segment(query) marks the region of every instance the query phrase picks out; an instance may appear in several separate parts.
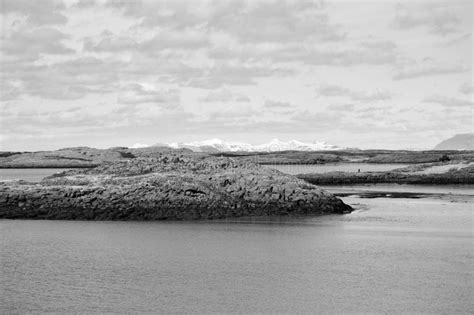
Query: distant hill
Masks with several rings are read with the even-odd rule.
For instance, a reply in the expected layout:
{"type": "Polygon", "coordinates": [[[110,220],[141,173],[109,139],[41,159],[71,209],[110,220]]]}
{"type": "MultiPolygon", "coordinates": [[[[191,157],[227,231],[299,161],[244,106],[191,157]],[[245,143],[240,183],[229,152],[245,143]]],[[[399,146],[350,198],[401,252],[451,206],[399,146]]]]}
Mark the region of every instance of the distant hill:
{"type": "Polygon", "coordinates": [[[458,134],[450,138],[443,141],[437,145],[435,146],[434,150],[474,150],[474,133],[468,133],[466,134],[458,134]]]}
{"type": "Polygon", "coordinates": [[[133,159],[137,157],[155,157],[161,154],[194,154],[191,150],[185,149],[174,149],[167,146],[154,146],[143,148],[131,149],[124,147],[117,147],[106,149],[100,149],[85,147],[79,147],[65,148],[53,151],[25,152],[0,152],[0,168],[88,168],[97,166],[105,162],[112,162],[133,159]]]}
{"type": "Polygon", "coordinates": [[[320,141],[316,141],[308,143],[292,140],[287,142],[274,139],[268,143],[257,145],[252,145],[247,143],[233,142],[228,142],[217,139],[210,139],[208,140],[191,142],[187,143],[170,143],[165,145],[175,149],[180,149],[184,148],[189,149],[195,152],[205,152],[209,153],[228,152],[271,152],[294,151],[320,151],[341,150],[343,148],[320,141]]]}

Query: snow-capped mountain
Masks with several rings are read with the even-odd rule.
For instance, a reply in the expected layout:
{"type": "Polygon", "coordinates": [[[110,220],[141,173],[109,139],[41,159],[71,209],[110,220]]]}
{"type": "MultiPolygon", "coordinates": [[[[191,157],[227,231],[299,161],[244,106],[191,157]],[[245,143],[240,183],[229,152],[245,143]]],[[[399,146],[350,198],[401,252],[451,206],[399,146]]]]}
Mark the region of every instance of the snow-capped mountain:
{"type": "Polygon", "coordinates": [[[252,146],[248,144],[244,143],[236,142],[225,142],[219,139],[212,139],[201,141],[197,141],[186,143],[170,143],[167,145],[175,149],[182,148],[187,148],[197,152],[224,152],[247,151],[252,151],[252,146]]]}
{"type": "Polygon", "coordinates": [[[142,148],[149,147],[149,145],[147,144],[140,143],[136,143],[131,146],[129,147],[133,149],[142,148]]]}
{"type": "Polygon", "coordinates": [[[217,139],[209,139],[211,140],[198,141],[183,143],[171,143],[165,144],[174,149],[183,148],[191,149],[196,152],[236,152],[240,151],[247,152],[267,152],[290,151],[308,151],[331,150],[338,150],[343,148],[333,145],[327,144],[321,141],[316,141],[311,143],[307,143],[293,140],[287,142],[274,139],[267,143],[258,145],[254,145],[238,142],[228,142],[217,139]]]}
{"type": "Polygon", "coordinates": [[[277,139],[273,139],[268,143],[254,146],[253,151],[271,152],[280,151],[307,151],[330,150],[335,150],[342,149],[334,145],[329,145],[322,141],[315,141],[311,143],[299,142],[301,141],[293,140],[287,142],[281,141],[277,139]]]}

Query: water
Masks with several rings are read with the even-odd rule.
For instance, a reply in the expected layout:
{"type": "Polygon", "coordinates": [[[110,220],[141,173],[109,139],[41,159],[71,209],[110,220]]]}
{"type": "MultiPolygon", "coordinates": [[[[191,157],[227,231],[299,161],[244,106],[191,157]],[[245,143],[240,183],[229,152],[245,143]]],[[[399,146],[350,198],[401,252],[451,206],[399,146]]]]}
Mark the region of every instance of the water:
{"type": "Polygon", "coordinates": [[[357,312],[434,313],[470,313],[474,307],[473,246],[473,196],[451,187],[448,194],[440,193],[437,198],[428,197],[419,199],[361,198],[355,195],[343,199],[358,209],[351,214],[308,218],[240,219],[205,222],[97,222],[0,220],[1,267],[0,272],[0,313],[51,312],[61,313],[146,312],[214,312],[353,313],[357,312]]]}
{"type": "Polygon", "coordinates": [[[48,176],[64,171],[68,170],[70,169],[58,168],[52,168],[20,169],[9,168],[5,169],[0,169],[0,182],[2,181],[23,180],[27,181],[36,182],[41,181],[44,177],[48,176]]]}
{"type": "Polygon", "coordinates": [[[347,185],[324,186],[325,189],[333,193],[346,193],[353,192],[355,195],[359,192],[377,192],[382,191],[382,192],[405,193],[415,193],[424,194],[439,195],[440,198],[447,194],[455,196],[474,196],[474,185],[470,184],[466,185],[418,185],[385,183],[387,184],[369,184],[347,185]]]}
{"type": "MultiPolygon", "coordinates": [[[[274,168],[288,174],[315,173],[322,173],[335,171],[356,172],[360,169],[361,171],[387,171],[408,166],[408,164],[378,164],[356,163],[331,163],[329,164],[305,165],[264,165],[264,167],[274,168]]],[[[70,169],[52,168],[35,168],[27,169],[0,169],[0,181],[22,180],[35,182],[40,181],[45,177],[57,173],[68,170],[70,169]]]]}
{"type": "Polygon", "coordinates": [[[264,167],[273,168],[278,170],[284,173],[295,175],[295,174],[314,173],[325,173],[337,171],[348,172],[358,172],[359,169],[362,172],[366,172],[371,171],[375,172],[390,171],[398,168],[402,168],[411,165],[409,164],[380,164],[358,163],[327,163],[329,164],[324,164],[306,165],[302,164],[294,165],[274,164],[268,165],[264,165],[264,167]]]}

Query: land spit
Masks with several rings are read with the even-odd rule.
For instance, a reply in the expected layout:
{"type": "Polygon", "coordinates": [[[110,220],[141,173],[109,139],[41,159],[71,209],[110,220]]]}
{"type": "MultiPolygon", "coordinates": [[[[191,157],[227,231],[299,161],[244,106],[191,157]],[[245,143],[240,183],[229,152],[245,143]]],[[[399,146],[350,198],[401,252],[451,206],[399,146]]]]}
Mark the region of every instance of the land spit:
{"type": "Polygon", "coordinates": [[[386,183],[407,184],[432,185],[474,184],[474,163],[470,162],[464,164],[460,163],[456,164],[432,163],[428,163],[421,165],[416,165],[385,172],[339,172],[319,173],[303,174],[295,175],[299,178],[316,185],[342,185],[386,183]]]}
{"type": "Polygon", "coordinates": [[[194,156],[160,153],[158,157],[146,158],[135,158],[119,161],[105,162],[94,168],[67,171],[47,178],[38,183],[32,183],[19,181],[0,184],[0,218],[94,220],[179,220],[212,219],[247,216],[283,215],[302,215],[339,214],[351,212],[352,208],[333,195],[315,186],[293,176],[283,174],[275,170],[267,169],[258,165],[224,157],[194,156]]]}

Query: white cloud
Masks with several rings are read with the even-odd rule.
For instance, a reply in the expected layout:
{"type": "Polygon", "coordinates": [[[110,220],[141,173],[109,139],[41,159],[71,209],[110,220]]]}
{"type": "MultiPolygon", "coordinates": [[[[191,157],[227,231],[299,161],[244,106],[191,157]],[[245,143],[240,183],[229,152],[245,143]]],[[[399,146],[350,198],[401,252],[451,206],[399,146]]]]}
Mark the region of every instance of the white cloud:
{"type": "Polygon", "coordinates": [[[278,101],[269,100],[265,100],[264,107],[271,109],[290,109],[295,108],[293,107],[295,106],[288,102],[278,101]]]}
{"type": "Polygon", "coordinates": [[[113,140],[119,145],[140,141],[145,143],[187,141],[186,137],[211,137],[216,133],[225,134],[228,139],[263,141],[289,133],[304,137],[317,132],[329,142],[349,146],[372,144],[380,132],[396,146],[397,133],[413,132],[417,135],[402,140],[425,139],[429,132],[438,134],[466,129],[472,104],[469,100],[472,92],[472,3],[442,0],[429,6],[407,3],[399,7],[391,0],[374,3],[337,1],[217,0],[178,1],[50,0],[34,1],[2,0],[2,29],[0,40],[0,100],[2,108],[2,132],[7,147],[22,147],[41,149],[45,143],[34,139],[50,139],[55,132],[59,143],[86,145],[106,144],[113,140]]]}
{"type": "Polygon", "coordinates": [[[471,100],[461,99],[457,98],[438,95],[432,95],[434,96],[427,97],[422,101],[424,102],[431,103],[435,103],[439,104],[448,108],[457,107],[471,107],[471,109],[474,105],[474,103],[471,98],[471,100]]]}
{"type": "Polygon", "coordinates": [[[123,92],[119,96],[117,100],[118,104],[132,104],[132,105],[149,103],[152,104],[167,108],[175,108],[179,106],[180,102],[180,94],[179,90],[174,89],[170,90],[164,90],[146,89],[139,84],[132,84],[127,86],[123,92]]]}
{"type": "Polygon", "coordinates": [[[405,5],[399,4],[397,7],[396,16],[393,24],[399,29],[410,30],[414,28],[423,27],[428,29],[432,33],[444,36],[448,34],[457,32],[461,20],[449,6],[443,5],[444,6],[428,3],[422,4],[413,4],[405,5]]]}
{"type": "Polygon", "coordinates": [[[210,57],[217,59],[235,59],[245,61],[293,62],[309,65],[351,66],[358,65],[382,65],[395,63],[397,58],[397,48],[395,44],[389,41],[372,40],[372,41],[359,41],[335,43],[324,45],[312,45],[311,42],[294,42],[286,44],[263,45],[253,44],[246,44],[235,47],[217,47],[209,51],[210,57]]]}
{"type": "Polygon", "coordinates": [[[323,2],[317,1],[310,1],[267,0],[263,1],[234,1],[229,4],[229,2],[215,1],[216,8],[211,17],[209,23],[210,28],[226,32],[237,38],[240,42],[261,43],[270,42],[281,43],[287,43],[318,40],[323,41],[339,41],[344,39],[345,35],[337,26],[330,23],[329,17],[325,11],[323,2]]]}
{"type": "Polygon", "coordinates": [[[338,97],[347,97],[353,101],[378,101],[391,99],[391,94],[386,91],[364,92],[354,91],[348,88],[336,85],[322,85],[316,89],[317,93],[321,96],[338,97]]]}
{"type": "Polygon", "coordinates": [[[474,85],[471,83],[465,83],[460,86],[459,91],[464,94],[470,94],[474,93],[474,85]]]}
{"type": "Polygon", "coordinates": [[[213,91],[209,92],[206,96],[199,99],[202,102],[208,103],[223,102],[250,102],[250,101],[249,97],[240,93],[234,93],[231,91],[227,89],[220,89],[222,90],[213,91]]]}
{"type": "Polygon", "coordinates": [[[35,61],[42,55],[57,55],[70,54],[75,51],[67,47],[62,41],[68,38],[68,36],[55,28],[45,27],[31,29],[21,29],[12,33],[7,37],[1,39],[1,43],[0,50],[5,54],[13,57],[12,60],[29,61],[35,61]]]}
{"type": "Polygon", "coordinates": [[[2,0],[1,4],[2,12],[3,14],[14,13],[27,17],[27,23],[35,26],[39,25],[42,26],[47,25],[66,24],[67,20],[66,16],[61,11],[65,9],[63,1],[59,0],[43,0],[39,1],[21,0],[2,0]]]}
{"type": "Polygon", "coordinates": [[[395,80],[400,80],[416,78],[420,77],[440,75],[461,73],[469,71],[469,69],[467,66],[459,64],[443,64],[439,62],[433,61],[430,57],[420,62],[412,61],[405,63],[400,65],[394,77],[395,80]]]}

